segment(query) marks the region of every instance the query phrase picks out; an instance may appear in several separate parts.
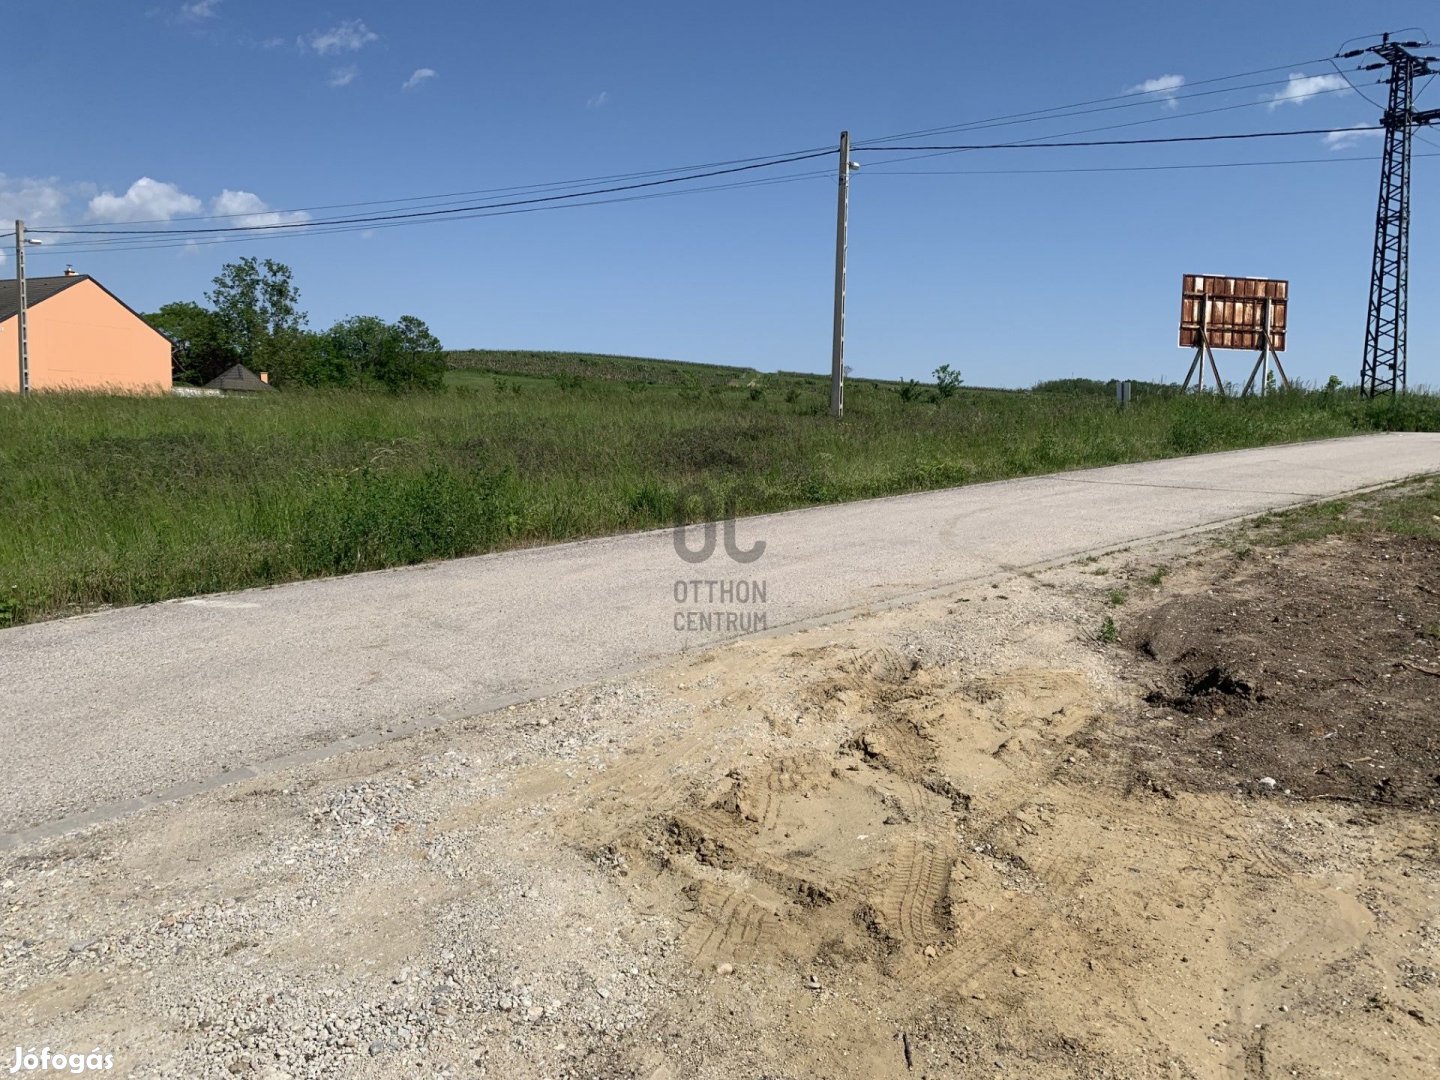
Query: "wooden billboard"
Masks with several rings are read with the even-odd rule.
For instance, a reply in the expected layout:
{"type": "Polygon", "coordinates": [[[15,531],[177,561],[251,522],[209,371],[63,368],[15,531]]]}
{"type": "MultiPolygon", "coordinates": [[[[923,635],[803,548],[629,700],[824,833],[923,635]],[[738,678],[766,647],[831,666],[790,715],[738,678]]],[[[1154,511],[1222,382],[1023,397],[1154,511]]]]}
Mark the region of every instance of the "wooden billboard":
{"type": "Polygon", "coordinates": [[[1275,352],[1285,351],[1289,281],[1276,279],[1210,276],[1186,274],[1183,278],[1179,346],[1194,348],[1200,346],[1202,327],[1206,344],[1213,348],[1258,351],[1265,347],[1267,300],[1269,309],[1269,349],[1275,352]]]}

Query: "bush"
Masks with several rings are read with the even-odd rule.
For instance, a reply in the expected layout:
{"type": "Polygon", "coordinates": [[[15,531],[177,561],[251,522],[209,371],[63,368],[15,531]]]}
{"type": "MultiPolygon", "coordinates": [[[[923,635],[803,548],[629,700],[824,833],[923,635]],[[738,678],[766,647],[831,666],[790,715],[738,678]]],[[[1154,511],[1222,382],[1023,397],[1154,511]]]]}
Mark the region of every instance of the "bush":
{"type": "Polygon", "coordinates": [[[948,364],[942,364],[934,370],[933,374],[935,378],[937,391],[941,398],[949,398],[958,390],[963,383],[963,379],[960,372],[952,369],[948,364]]]}

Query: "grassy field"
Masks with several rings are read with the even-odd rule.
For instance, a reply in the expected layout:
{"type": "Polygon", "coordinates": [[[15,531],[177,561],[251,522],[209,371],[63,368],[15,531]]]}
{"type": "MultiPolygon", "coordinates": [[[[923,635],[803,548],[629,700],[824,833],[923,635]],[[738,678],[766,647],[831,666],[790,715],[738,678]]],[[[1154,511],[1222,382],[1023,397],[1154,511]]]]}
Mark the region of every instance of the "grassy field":
{"type": "Polygon", "coordinates": [[[1338,500],[1260,516],[1249,522],[1228,540],[1233,550],[1248,552],[1254,547],[1279,547],[1336,536],[1369,536],[1379,533],[1410,539],[1440,540],[1440,479],[1422,478],[1366,495],[1356,500],[1338,500]]]}
{"type": "Polygon", "coordinates": [[[572,354],[461,354],[446,393],[411,395],[292,391],[252,398],[196,399],[43,395],[0,402],[0,624],[23,622],[110,604],[129,604],[669,524],[680,493],[690,484],[754,513],[1095,465],[1387,429],[1440,430],[1440,399],[1415,395],[1397,402],[1367,402],[1344,394],[1294,393],[1244,401],[1152,395],[1119,412],[1103,392],[1003,392],[965,389],[934,401],[932,389],[906,400],[897,385],[851,380],[844,423],[829,420],[825,378],[616,358],[592,362],[572,354]]]}

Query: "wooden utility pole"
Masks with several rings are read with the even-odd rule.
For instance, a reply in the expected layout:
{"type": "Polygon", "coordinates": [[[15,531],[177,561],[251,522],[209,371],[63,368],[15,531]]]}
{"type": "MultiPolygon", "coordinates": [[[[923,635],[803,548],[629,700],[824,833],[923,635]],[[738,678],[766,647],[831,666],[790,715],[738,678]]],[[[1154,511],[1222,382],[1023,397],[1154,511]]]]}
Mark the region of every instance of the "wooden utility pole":
{"type": "Polygon", "coordinates": [[[28,395],[30,391],[28,356],[27,321],[27,292],[25,266],[25,226],[23,220],[17,219],[15,223],[15,252],[18,301],[17,329],[19,374],[19,391],[21,395],[28,395]]]}
{"type": "Polygon", "coordinates": [[[843,417],[844,393],[844,347],[848,217],[848,195],[849,173],[859,165],[850,161],[850,137],[848,131],[841,131],[840,138],[838,181],[834,307],[832,342],[832,358],[831,415],[837,418],[843,417]]]}

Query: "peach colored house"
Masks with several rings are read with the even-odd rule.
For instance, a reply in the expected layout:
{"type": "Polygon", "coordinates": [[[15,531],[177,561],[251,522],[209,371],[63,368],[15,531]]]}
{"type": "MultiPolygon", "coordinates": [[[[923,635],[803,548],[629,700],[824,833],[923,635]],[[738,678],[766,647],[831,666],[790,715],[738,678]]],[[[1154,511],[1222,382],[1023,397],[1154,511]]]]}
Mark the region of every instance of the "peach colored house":
{"type": "MultiPolygon", "coordinates": [[[[27,328],[30,387],[36,391],[68,389],[100,390],[121,393],[162,393],[171,391],[171,342],[90,276],[69,274],[55,277],[31,277],[27,279],[27,328]]],[[[19,390],[18,327],[18,283],[12,279],[0,279],[0,392],[19,390]]]]}

